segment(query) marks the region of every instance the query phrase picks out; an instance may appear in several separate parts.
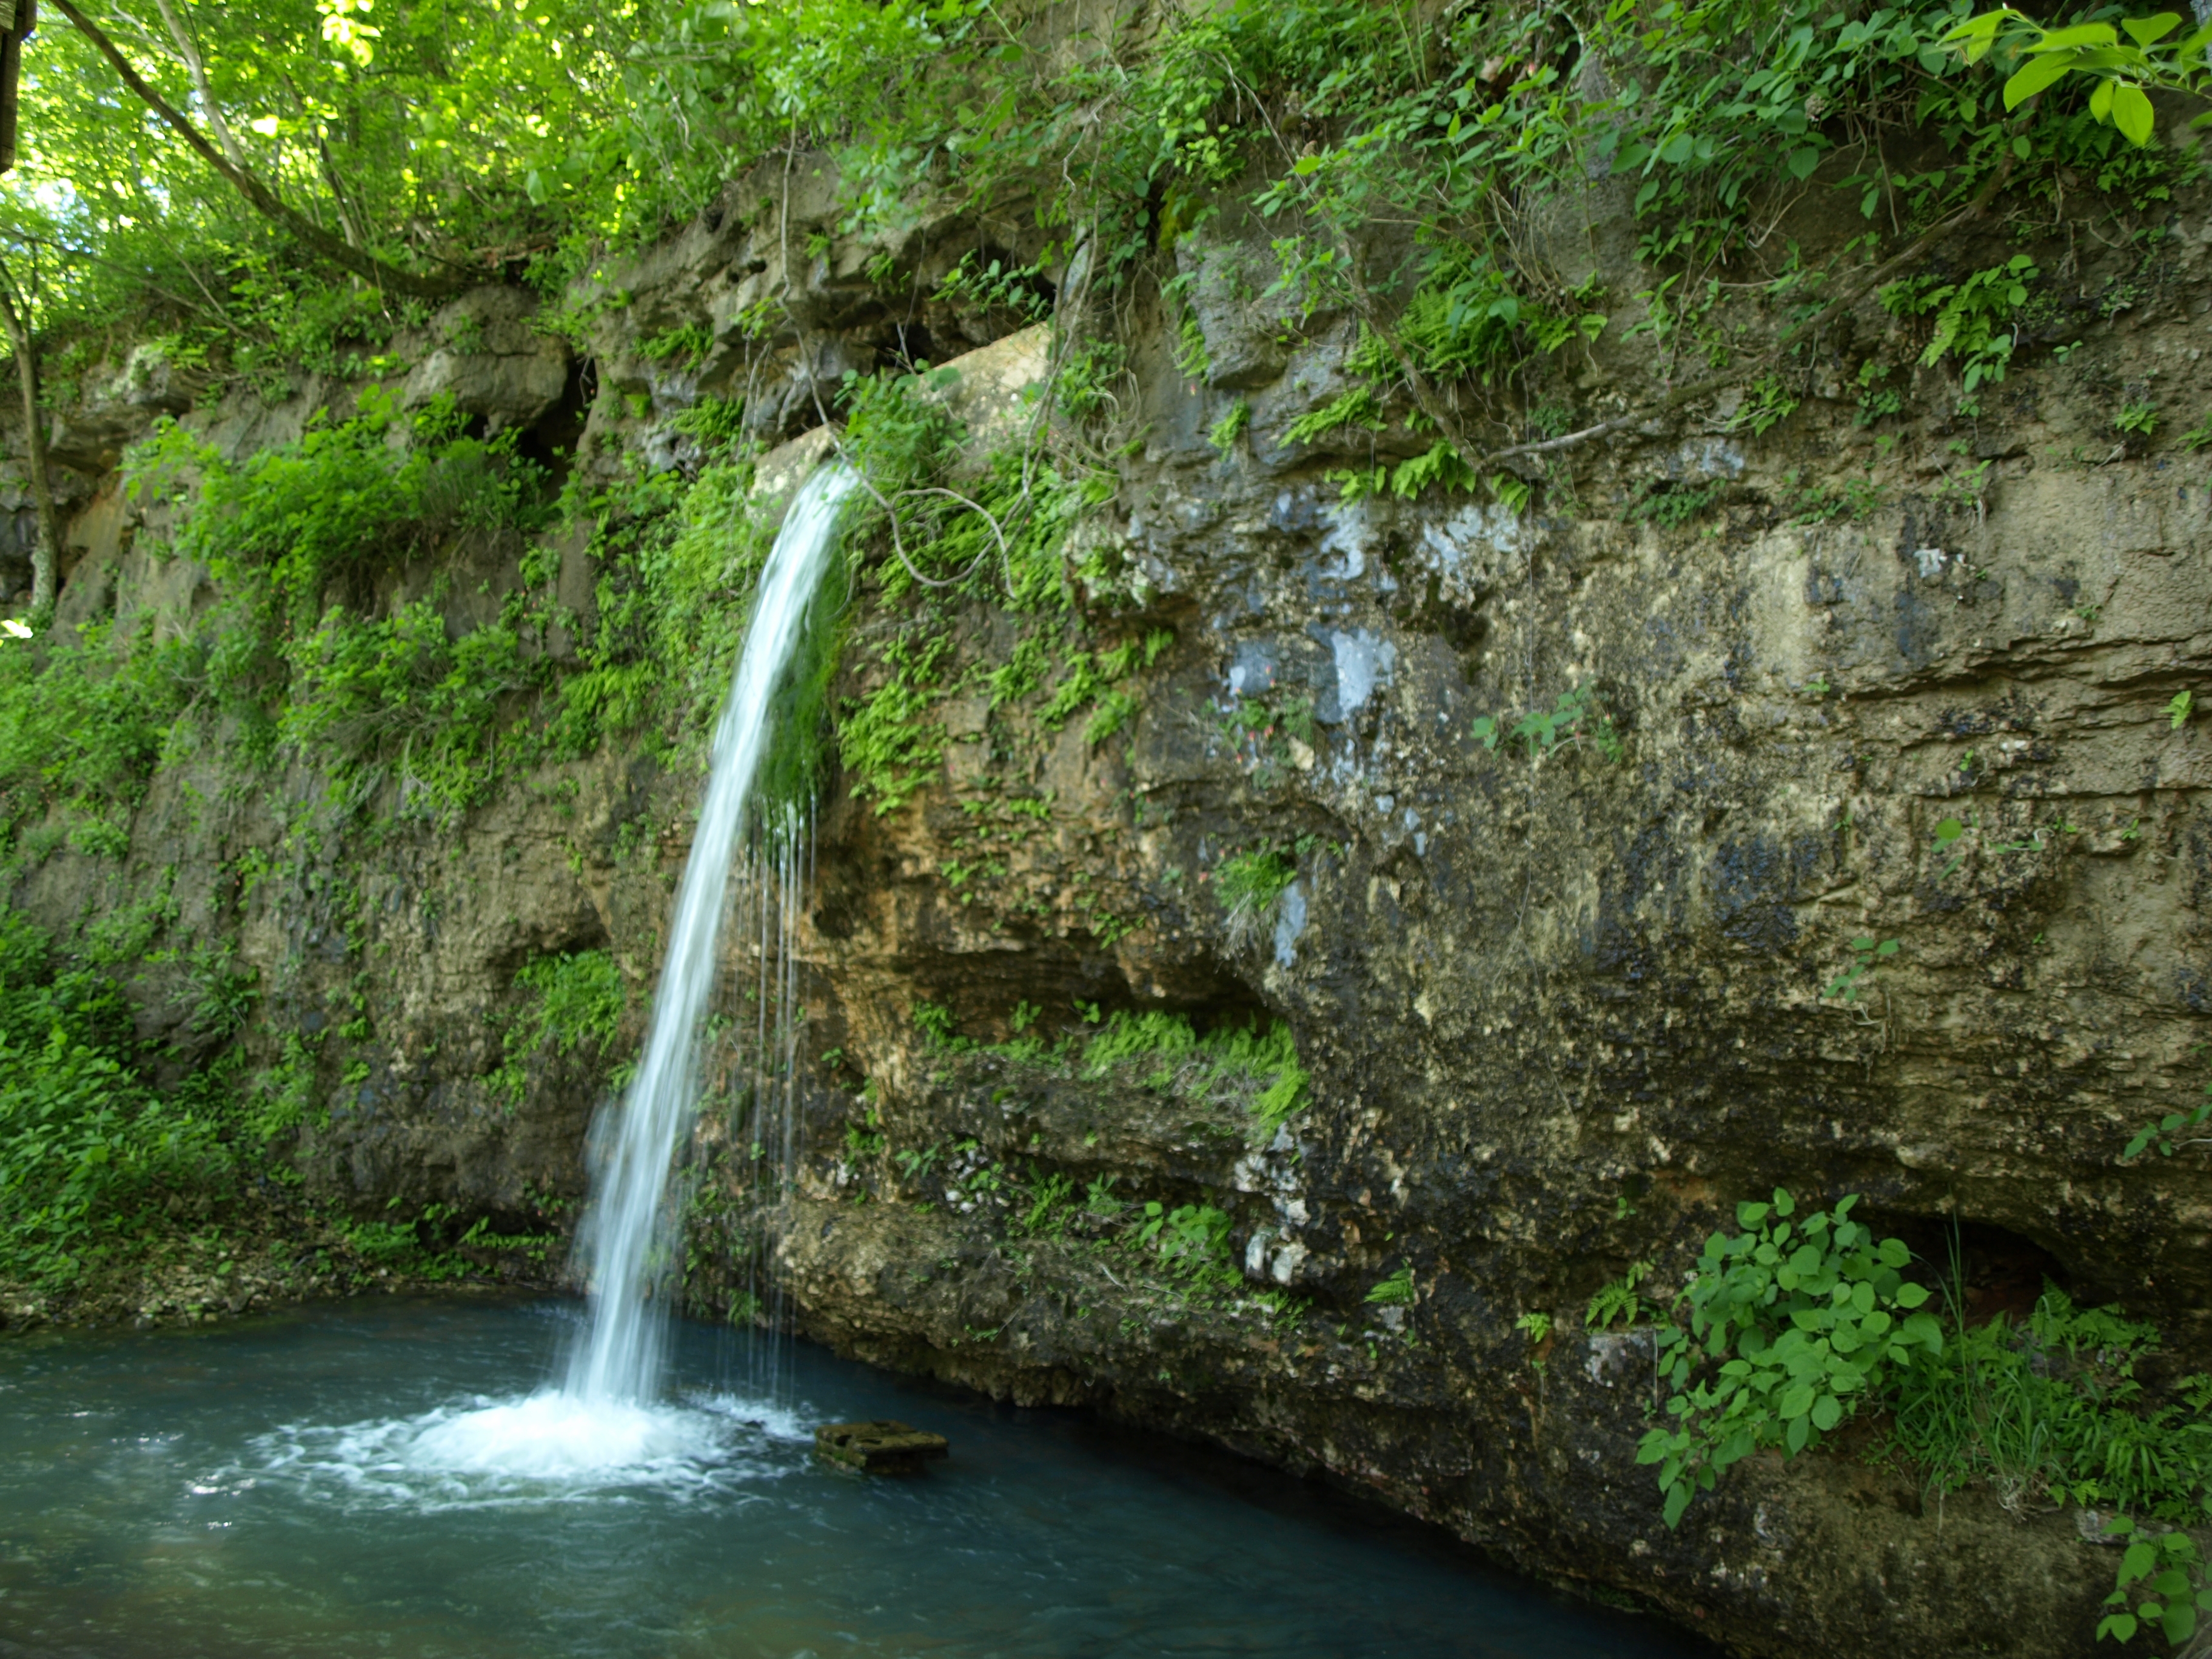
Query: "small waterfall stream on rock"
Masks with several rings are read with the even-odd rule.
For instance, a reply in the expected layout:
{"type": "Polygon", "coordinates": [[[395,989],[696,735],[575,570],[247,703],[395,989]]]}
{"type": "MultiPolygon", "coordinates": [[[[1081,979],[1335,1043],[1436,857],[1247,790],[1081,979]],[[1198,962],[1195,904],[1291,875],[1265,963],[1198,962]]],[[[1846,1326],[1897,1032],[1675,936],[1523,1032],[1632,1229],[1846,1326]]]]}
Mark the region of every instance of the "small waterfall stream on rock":
{"type": "MultiPolygon", "coordinates": [[[[817,471],[795,495],[759,580],[754,611],[714,737],[710,775],[679,888],[642,1058],[618,1106],[594,1126],[592,1199],[578,1243],[587,1266],[588,1321],[569,1354],[562,1388],[422,1423],[407,1453],[411,1462],[470,1472],[559,1479],[709,1454],[718,1431],[712,1414],[658,1403],[669,1314],[666,1299],[655,1294],[673,1245],[672,1171],[694,1123],[702,1084],[702,1026],[713,994],[724,919],[734,909],[751,926],[759,961],[757,1024],[750,1055],[740,1043],[739,1080],[749,1085],[755,1211],[780,1194],[793,1163],[796,982],[790,948],[811,842],[795,815],[771,830],[761,856],[746,859],[737,903],[731,904],[732,871],[748,840],[748,815],[756,776],[773,742],[775,702],[831,556],[840,507],[857,478],[840,464],[817,471]]],[[[778,1368],[773,1338],[752,1364],[772,1397],[778,1368]]]]}

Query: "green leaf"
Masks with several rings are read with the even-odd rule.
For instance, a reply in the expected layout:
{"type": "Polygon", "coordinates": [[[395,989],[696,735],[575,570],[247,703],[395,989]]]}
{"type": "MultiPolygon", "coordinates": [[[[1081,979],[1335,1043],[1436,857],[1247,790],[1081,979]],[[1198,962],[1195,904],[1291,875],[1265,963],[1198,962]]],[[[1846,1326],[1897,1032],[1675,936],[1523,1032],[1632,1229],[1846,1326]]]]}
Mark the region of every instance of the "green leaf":
{"type": "Polygon", "coordinates": [[[2080,48],[2110,46],[2117,44],[2118,35],[2108,24],[2097,23],[2081,25],[2048,32],[2027,49],[2032,53],[2048,53],[2080,48]]]}
{"type": "Polygon", "coordinates": [[[2074,65],[2075,53],[2058,52],[2033,58],[2007,81],[2002,92],[2007,111],[2015,109],[2021,102],[2042,92],[2063,77],[2074,65]]]}
{"type": "Polygon", "coordinates": [[[2149,100],[2138,86],[2130,83],[2116,83],[2112,99],[2112,119],[2115,127],[2135,145],[2140,148],[2148,144],[2154,133],[2154,113],[2149,100]]]}
{"type": "Polygon", "coordinates": [[[1920,1308],[1929,1300],[1929,1293],[1925,1286],[1909,1281],[1899,1285],[1893,1298],[1897,1305],[1910,1310],[1920,1308]]]}
{"type": "Polygon", "coordinates": [[[1833,1394],[1823,1394],[1814,1403],[1811,1410],[1811,1419],[1814,1426],[1824,1433],[1832,1430],[1841,1419],[1843,1413],[1841,1404],[1833,1394]]]}
{"type": "Polygon", "coordinates": [[[1790,151],[1785,164],[1792,176],[1800,180],[1808,178],[1818,167],[1820,160],[1820,153],[1816,147],[1806,146],[1790,151]]]}
{"type": "Polygon", "coordinates": [[[1968,64],[1976,63],[1989,52],[1995,40],[1998,28],[2007,15],[2003,10],[1981,14],[1955,26],[1941,38],[1941,43],[1962,49],[1968,64]]]}

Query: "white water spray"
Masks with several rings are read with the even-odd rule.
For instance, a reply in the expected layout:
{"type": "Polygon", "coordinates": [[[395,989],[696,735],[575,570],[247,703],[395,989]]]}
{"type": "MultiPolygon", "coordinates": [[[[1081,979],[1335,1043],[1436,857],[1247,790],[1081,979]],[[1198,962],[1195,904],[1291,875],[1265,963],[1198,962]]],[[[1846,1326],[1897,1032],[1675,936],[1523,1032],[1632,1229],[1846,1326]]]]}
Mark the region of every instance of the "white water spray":
{"type": "Polygon", "coordinates": [[[746,805],[770,738],[773,700],[805,629],[806,615],[828,564],[839,507],[856,481],[849,469],[833,464],[812,474],[794,497],[763,570],[731,690],[715,730],[710,777],[682,881],[642,1060],[605,1135],[581,1240],[588,1255],[589,1328],[572,1355],[565,1393],[586,1405],[650,1401],[658,1389],[665,1332],[665,1306],[651,1296],[672,1164],[692,1123],[698,1096],[698,1029],[714,982],[717,951],[733,855],[744,839],[746,805]]]}

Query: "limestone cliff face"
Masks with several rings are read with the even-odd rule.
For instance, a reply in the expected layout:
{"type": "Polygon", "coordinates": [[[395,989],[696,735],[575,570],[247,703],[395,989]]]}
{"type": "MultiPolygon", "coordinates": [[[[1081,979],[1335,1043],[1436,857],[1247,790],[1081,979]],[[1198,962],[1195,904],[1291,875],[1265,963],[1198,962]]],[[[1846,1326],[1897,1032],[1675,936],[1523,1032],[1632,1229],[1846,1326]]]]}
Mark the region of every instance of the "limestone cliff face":
{"type": "MultiPolygon", "coordinates": [[[[1978,1492],[1927,1502],[1867,1425],[1835,1456],[1743,1463],[1673,1532],[1633,1452],[1653,1400],[1650,1333],[1584,1330],[1583,1304],[1637,1261],[1668,1291],[1740,1198],[1862,1193],[1867,1215],[1937,1261],[1955,1243],[1976,1308],[2023,1307],[2045,1278],[2161,1323],[2182,1371],[2212,1352],[2212,1182],[2203,1148],[2122,1164],[2135,1130],[2199,1097],[2206,988],[2206,738],[2167,708],[2212,662],[2212,468],[2191,451],[2113,430],[2122,401],[2161,402],[2170,433],[2199,414],[2207,204],[2186,200],[2154,268],[2069,270],[2065,361],[2027,350],[1974,420],[1923,369],[1897,419],[1857,425],[1859,362],[1911,351],[1871,302],[1824,347],[1795,416],[1755,438],[1727,400],[1556,458],[1524,510],[1456,494],[1344,501],[1328,471],[1425,449],[1402,423],[1306,446],[1285,429],[1347,386],[1348,319],[1273,314],[1235,276],[1267,244],[1220,227],[1176,251],[1206,349],[1195,374],[1161,305],[1123,323],[1136,435],[1113,500],[1077,528],[1088,611],[1117,636],[1172,633],[1110,737],[1000,705],[958,674],[1012,648],[1005,617],[977,605],[952,617],[942,772],[893,813],[829,789],[803,953],[813,1094],[801,1191],[775,1249],[802,1328],[851,1352],[1030,1401],[1082,1402],[1360,1485],[1539,1570],[1643,1596],[1746,1651],[1897,1656],[2085,1652],[2112,1564],[2066,1515],[2011,1515],[1978,1492]],[[1096,1078],[1006,1041],[1084,1028],[1083,1006],[1287,1020],[1311,1077],[1310,1104],[1270,1134],[1240,1099],[1127,1066],[1096,1078]],[[1030,1197],[1056,1179],[1128,1201],[1218,1207],[1249,1287],[1298,1300],[1192,1299],[1183,1283],[1067,1226],[1024,1228],[1030,1197]],[[1264,847],[1295,863],[1295,882],[1263,913],[1231,921],[1211,888],[1225,857],[1264,847]],[[945,1048],[916,1025],[924,1002],[988,1047],[945,1048]],[[1206,436],[1242,402],[1249,421],[1222,449],[1206,436]],[[1410,1304],[1365,1300],[1409,1268],[1410,1304]]],[[[299,1149],[310,1180],[370,1211],[393,1195],[500,1216],[581,1188],[580,1147],[605,1057],[539,1058],[519,1104],[490,1086],[518,967],[540,951],[610,946],[641,997],[651,981],[696,777],[618,753],[522,781],[450,833],[412,829],[370,847],[300,842],[319,779],[237,781],[220,745],[163,766],[119,866],[62,850],[26,877],[15,901],[59,921],[125,899],[170,865],[185,924],[230,928],[270,990],[253,1042],[320,1022],[358,985],[377,1032],[358,1072],[318,1074],[329,1118],[299,1149]],[[250,854],[286,872],[240,892],[250,854]]],[[[923,305],[960,250],[1014,231],[961,223],[781,264],[830,214],[823,181],[785,234],[741,198],[622,278],[633,300],[589,347],[592,385],[520,343],[479,378],[425,341],[411,374],[524,425],[588,414],[578,465],[685,465],[670,415],[706,390],[742,394],[764,441],[816,425],[808,374],[985,346],[1021,320],[923,305]],[[797,327],[748,356],[742,316],[789,280],[797,327]],[[694,369],[664,373],[639,342],[687,321],[713,337],[694,369]]],[[[142,551],[111,476],[121,422],[88,444],[64,615],[191,611],[194,574],[142,551]]],[[[1573,382],[1585,410],[1631,408],[1661,369],[1621,306],[1573,382]]],[[[749,1244],[720,1209],[695,1221],[695,1304],[720,1310],[749,1244]]],[[[864,586],[842,693],[869,690],[866,646],[903,613],[864,586]]],[[[456,593],[514,584],[518,549],[488,548],[456,593]]],[[[572,544],[558,580],[587,628],[592,571],[572,544]]],[[[1634,293],[1601,222],[1585,268],[1634,293]]],[[[271,416],[216,416],[234,447],[269,441],[271,416]]],[[[701,1158],[711,1185],[730,1121],[710,1110],[701,1158]]]]}

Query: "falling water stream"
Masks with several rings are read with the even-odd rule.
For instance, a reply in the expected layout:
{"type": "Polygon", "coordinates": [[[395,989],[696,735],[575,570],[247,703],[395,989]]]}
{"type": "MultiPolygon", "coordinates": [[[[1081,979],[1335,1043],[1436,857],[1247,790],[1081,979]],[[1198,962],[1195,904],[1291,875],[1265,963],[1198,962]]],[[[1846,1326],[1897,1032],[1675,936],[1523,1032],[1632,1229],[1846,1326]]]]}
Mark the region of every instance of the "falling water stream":
{"type": "MultiPolygon", "coordinates": [[[[659,1401],[669,1312],[654,1283],[668,1253],[672,1168],[694,1121],[700,1091],[701,1024],[713,993],[733,864],[746,842],[754,780],[773,741],[775,702],[830,557],[840,508],[857,478],[838,463],[814,472],[795,494],[765,564],[732,685],[714,731],[710,775],[681,882],[642,1058],[616,1111],[603,1115],[593,1133],[593,1190],[579,1242],[586,1269],[588,1317],[568,1356],[564,1385],[413,1425],[408,1455],[433,1467],[556,1478],[632,1468],[706,1453],[720,1432],[714,1420],[659,1401]]],[[[776,1003],[787,1017],[793,988],[775,982],[790,966],[788,945],[805,848],[795,823],[783,824],[745,887],[775,899],[738,905],[762,924],[760,1007],[776,1003]]],[[[754,1073],[757,1121],[768,1117],[771,1036],[763,1024],[754,1073]]],[[[775,1147],[774,1170],[787,1170],[791,1147],[775,1147]]],[[[784,1100],[782,1141],[788,1141],[789,1101],[784,1100]]]]}
{"type": "Polygon", "coordinates": [[[746,811],[759,765],[772,740],[771,720],[777,690],[800,640],[830,553],[840,506],[857,479],[842,464],[816,471],[796,494],[767,562],[732,687],[715,729],[710,777],[681,884],[642,1060],[601,1145],[595,1188],[581,1238],[589,1262],[590,1324],[571,1361],[564,1394],[587,1406],[650,1401],[658,1391],[665,1325],[665,1307],[650,1296],[655,1246],[661,1239],[672,1160],[693,1121],[698,1095],[699,1025],[712,991],[733,855],[744,839],[746,811]]]}

